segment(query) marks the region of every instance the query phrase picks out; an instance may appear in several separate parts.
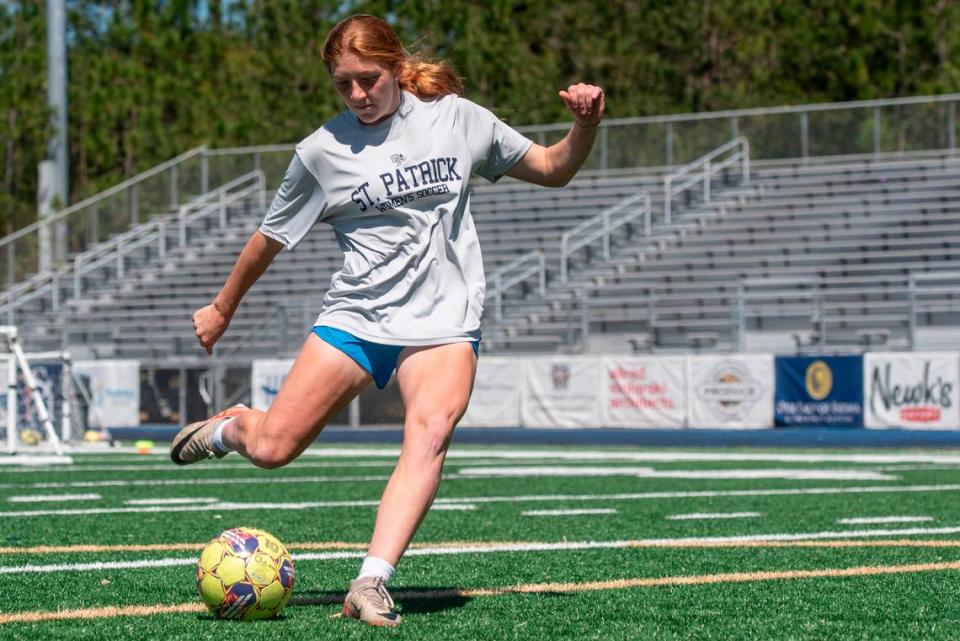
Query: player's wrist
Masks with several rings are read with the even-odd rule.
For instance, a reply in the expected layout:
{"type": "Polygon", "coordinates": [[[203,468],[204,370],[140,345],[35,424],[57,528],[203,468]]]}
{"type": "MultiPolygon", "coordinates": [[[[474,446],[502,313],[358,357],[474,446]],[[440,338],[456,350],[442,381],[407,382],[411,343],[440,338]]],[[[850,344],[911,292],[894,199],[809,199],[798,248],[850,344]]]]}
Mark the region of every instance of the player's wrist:
{"type": "Polygon", "coordinates": [[[587,121],[582,122],[578,120],[574,122],[574,127],[581,129],[590,130],[598,128],[601,121],[599,119],[593,122],[587,121]]]}

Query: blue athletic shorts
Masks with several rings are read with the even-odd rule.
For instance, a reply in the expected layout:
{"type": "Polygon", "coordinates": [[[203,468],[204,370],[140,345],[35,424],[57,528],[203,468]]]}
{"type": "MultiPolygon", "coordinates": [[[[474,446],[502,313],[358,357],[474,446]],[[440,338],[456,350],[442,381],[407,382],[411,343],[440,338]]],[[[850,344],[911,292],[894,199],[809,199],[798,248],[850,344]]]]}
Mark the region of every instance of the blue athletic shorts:
{"type": "MultiPolygon", "coordinates": [[[[361,339],[345,331],[327,326],[315,326],[312,331],[321,339],[332,346],[338,349],[351,358],[373,377],[378,388],[384,389],[397,365],[400,354],[406,346],[390,345],[373,342],[361,339]]],[[[479,350],[479,341],[472,341],[471,345],[478,356],[479,350]]]]}

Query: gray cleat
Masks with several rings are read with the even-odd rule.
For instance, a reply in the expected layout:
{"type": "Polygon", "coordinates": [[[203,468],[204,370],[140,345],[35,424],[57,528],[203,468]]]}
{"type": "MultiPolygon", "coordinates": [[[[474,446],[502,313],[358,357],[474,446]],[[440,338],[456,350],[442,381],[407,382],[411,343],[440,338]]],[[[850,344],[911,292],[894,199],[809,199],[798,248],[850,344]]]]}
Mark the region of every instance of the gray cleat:
{"type": "Polygon", "coordinates": [[[343,616],[357,619],[370,625],[377,626],[395,626],[400,624],[402,616],[392,611],[395,603],[387,591],[382,578],[378,577],[363,577],[352,581],[343,606],[343,616]]]}
{"type": "Polygon", "coordinates": [[[206,420],[192,423],[183,428],[174,438],[171,444],[170,456],[173,462],[179,465],[185,465],[212,458],[223,458],[227,453],[221,453],[214,448],[212,443],[213,435],[218,425],[225,419],[232,418],[249,409],[244,405],[238,404],[223,411],[206,420]]]}

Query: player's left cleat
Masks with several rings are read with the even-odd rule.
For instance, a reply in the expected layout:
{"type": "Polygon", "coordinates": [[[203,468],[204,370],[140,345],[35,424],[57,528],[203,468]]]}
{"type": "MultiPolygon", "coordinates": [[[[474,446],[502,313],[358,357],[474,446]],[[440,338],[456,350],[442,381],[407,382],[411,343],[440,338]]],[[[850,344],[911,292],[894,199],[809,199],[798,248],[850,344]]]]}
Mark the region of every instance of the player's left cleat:
{"type": "Polygon", "coordinates": [[[241,403],[220,412],[209,419],[192,423],[183,428],[174,438],[171,444],[170,456],[172,461],[179,465],[185,465],[212,458],[221,458],[227,454],[216,450],[213,446],[213,436],[216,429],[223,420],[234,417],[248,410],[248,407],[241,403]]]}
{"type": "Polygon", "coordinates": [[[400,624],[402,616],[392,611],[395,602],[387,591],[382,578],[378,577],[362,577],[351,582],[349,591],[345,599],[342,612],[343,616],[356,619],[373,626],[395,626],[400,624]]]}

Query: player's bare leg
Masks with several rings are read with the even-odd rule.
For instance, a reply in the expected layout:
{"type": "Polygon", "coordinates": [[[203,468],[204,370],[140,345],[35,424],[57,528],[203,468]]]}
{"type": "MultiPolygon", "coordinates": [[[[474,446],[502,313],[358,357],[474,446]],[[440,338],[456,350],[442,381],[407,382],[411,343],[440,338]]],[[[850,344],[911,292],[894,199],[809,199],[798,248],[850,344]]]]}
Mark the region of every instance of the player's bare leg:
{"type": "MultiPolygon", "coordinates": [[[[476,366],[476,356],[470,344],[464,343],[404,350],[396,373],[406,411],[403,443],[400,456],[383,494],[377,513],[374,531],[367,559],[388,565],[391,571],[407,548],[432,503],[439,486],[444,460],[455,426],[465,412],[472,389],[476,366]]],[[[396,625],[401,619],[389,611],[392,602],[385,590],[383,576],[364,576],[361,570],[361,577],[352,583],[343,612],[373,625],[396,625]]]]}
{"type": "MultiPolygon", "coordinates": [[[[284,383],[268,411],[236,408],[225,410],[223,419],[233,416],[223,427],[221,438],[224,445],[246,457],[259,467],[277,468],[291,461],[310,445],[328,421],[341,411],[373,378],[349,357],[311,333],[306,340],[284,383]]],[[[176,454],[180,442],[180,456],[185,457],[194,451],[213,450],[209,443],[219,420],[209,419],[186,427],[175,439],[171,456],[177,462],[188,463],[194,460],[178,461],[176,454]]]]}
{"type": "Polygon", "coordinates": [[[464,342],[425,348],[409,348],[404,351],[397,369],[397,378],[405,407],[404,439],[396,467],[387,484],[379,506],[369,554],[386,560],[395,565],[402,556],[431,505],[439,485],[444,460],[454,429],[466,410],[473,387],[477,358],[470,343],[464,342]]]}

